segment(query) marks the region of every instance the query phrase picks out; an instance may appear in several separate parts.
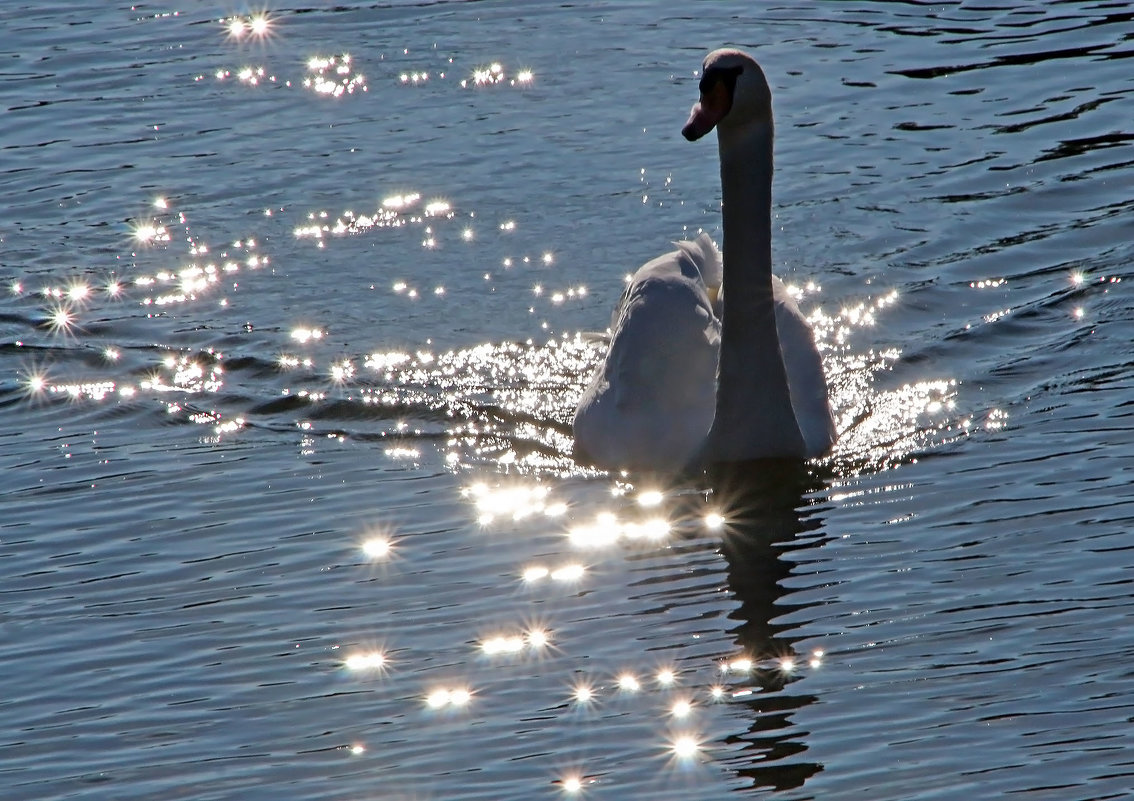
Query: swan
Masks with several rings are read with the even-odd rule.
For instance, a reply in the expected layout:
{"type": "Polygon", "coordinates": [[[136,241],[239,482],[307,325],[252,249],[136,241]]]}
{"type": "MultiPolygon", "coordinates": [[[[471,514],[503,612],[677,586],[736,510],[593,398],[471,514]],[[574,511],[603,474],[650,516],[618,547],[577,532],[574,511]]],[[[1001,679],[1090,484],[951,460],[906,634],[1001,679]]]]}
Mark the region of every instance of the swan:
{"type": "Polygon", "coordinates": [[[772,458],[806,459],[826,454],[837,438],[822,363],[809,322],[771,268],[771,193],[774,129],[769,85],[757,61],[739,49],[719,49],[705,57],[699,87],[700,96],[681,132],[691,142],[717,129],[722,189],[723,256],[706,234],[646,263],[633,275],[613,314],[608,350],[579,401],[572,421],[576,458],[601,468],[673,473],[717,463],[772,458]]]}

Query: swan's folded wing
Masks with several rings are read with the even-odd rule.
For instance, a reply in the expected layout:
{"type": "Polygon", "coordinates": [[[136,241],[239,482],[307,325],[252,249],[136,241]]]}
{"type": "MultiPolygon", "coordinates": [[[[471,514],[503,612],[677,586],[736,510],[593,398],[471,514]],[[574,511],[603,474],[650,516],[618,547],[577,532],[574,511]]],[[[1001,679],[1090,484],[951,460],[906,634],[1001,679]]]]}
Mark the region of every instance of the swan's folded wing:
{"type": "Polygon", "coordinates": [[[637,274],[621,301],[606,357],[579,404],[573,422],[577,448],[598,466],[610,468],[641,468],[676,471],[682,468],[700,447],[713,419],[716,365],[719,348],[719,326],[699,278],[694,281],[682,274],[677,253],[653,261],[637,274]]]}

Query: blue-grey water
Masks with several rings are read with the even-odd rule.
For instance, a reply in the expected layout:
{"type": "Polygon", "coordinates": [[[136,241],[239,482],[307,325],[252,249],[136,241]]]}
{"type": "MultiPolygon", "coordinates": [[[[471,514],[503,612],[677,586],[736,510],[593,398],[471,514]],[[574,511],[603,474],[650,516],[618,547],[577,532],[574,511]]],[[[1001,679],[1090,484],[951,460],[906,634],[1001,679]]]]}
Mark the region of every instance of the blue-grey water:
{"type": "Polygon", "coordinates": [[[0,6],[0,791],[3,799],[959,799],[1125,799],[1134,795],[1134,317],[1134,4],[1127,2],[555,2],[15,3],[0,6]],[[625,275],[681,237],[720,232],[716,144],[680,138],[704,53],[725,43],[751,48],[770,77],[776,118],[775,268],[801,295],[826,359],[842,439],[833,455],[805,468],[660,489],[573,463],[569,422],[625,275]]]}

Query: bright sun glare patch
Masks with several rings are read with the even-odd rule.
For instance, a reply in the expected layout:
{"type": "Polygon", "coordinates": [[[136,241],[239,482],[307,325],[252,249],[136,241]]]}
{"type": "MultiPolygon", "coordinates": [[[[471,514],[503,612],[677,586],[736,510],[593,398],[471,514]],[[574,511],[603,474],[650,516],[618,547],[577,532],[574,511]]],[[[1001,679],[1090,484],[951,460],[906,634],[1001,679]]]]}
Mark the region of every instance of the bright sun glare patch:
{"type": "Polygon", "coordinates": [[[439,688],[430,692],[425,699],[426,705],[431,709],[440,709],[448,707],[459,709],[468,706],[472,699],[472,693],[469,689],[462,687],[456,688],[439,688]]]}
{"type": "Polygon", "coordinates": [[[660,505],[664,499],[663,492],[656,490],[648,490],[640,493],[637,498],[638,504],[643,507],[651,508],[660,505]]]}
{"type": "Polygon", "coordinates": [[[303,345],[314,340],[320,340],[324,334],[320,329],[315,328],[297,327],[291,331],[290,337],[303,345]]]}
{"type": "Polygon", "coordinates": [[[623,673],[617,677],[618,686],[620,690],[631,693],[636,692],[640,689],[640,683],[636,676],[630,673],[623,673]]]}
{"type": "Polygon", "coordinates": [[[272,21],[266,12],[257,12],[246,17],[236,16],[221,21],[228,37],[233,40],[240,40],[246,37],[257,38],[267,37],[271,32],[272,21]]]}
{"type": "Polygon", "coordinates": [[[518,521],[539,514],[552,517],[562,513],[561,505],[550,500],[550,490],[542,484],[523,484],[519,483],[493,487],[481,482],[462,489],[462,496],[472,499],[478,513],[478,520],[484,526],[502,518],[518,521]]]}
{"type": "Polygon", "coordinates": [[[563,582],[572,582],[580,580],[585,575],[585,567],[580,564],[568,564],[551,572],[551,578],[556,581],[563,582]]]}
{"type": "Polygon", "coordinates": [[[76,317],[69,307],[65,305],[57,305],[49,309],[46,325],[54,334],[69,334],[76,322],[76,317]]]}
{"type": "Polygon", "coordinates": [[[674,739],[671,746],[673,755],[680,760],[686,760],[691,759],[697,755],[700,750],[701,746],[697,739],[690,735],[681,735],[674,739]]]}
{"type": "Polygon", "coordinates": [[[574,703],[581,705],[589,705],[596,700],[596,693],[592,685],[585,681],[581,680],[571,686],[571,696],[574,703]]]}
{"type": "Polygon", "coordinates": [[[347,669],[353,672],[381,670],[387,666],[387,660],[384,654],[379,651],[374,651],[362,653],[354,654],[347,658],[344,664],[347,669]]]}
{"type": "Polygon", "coordinates": [[[563,776],[560,782],[563,790],[566,794],[575,795],[581,792],[583,784],[582,779],[576,775],[563,776]]]}
{"type": "Polygon", "coordinates": [[[509,636],[498,636],[489,638],[481,643],[481,651],[487,655],[512,654],[521,652],[525,645],[523,637],[519,635],[511,635],[509,636]]]}
{"type": "Polygon", "coordinates": [[[722,672],[729,672],[745,674],[750,673],[754,665],[753,660],[746,658],[738,658],[721,665],[722,672]]]}
{"type": "Polygon", "coordinates": [[[679,719],[683,719],[689,716],[693,709],[692,703],[687,699],[677,699],[671,707],[670,712],[673,717],[679,719]]]}
{"type": "Polygon", "coordinates": [[[310,74],[302,82],[304,87],[312,90],[318,94],[339,97],[345,94],[352,94],[357,91],[366,92],[368,89],[365,78],[361,73],[355,71],[350,54],[344,53],[340,55],[328,57],[313,57],[306,63],[310,74]]]}
{"type": "Polygon", "coordinates": [[[481,642],[480,649],[485,655],[513,655],[521,653],[526,649],[538,651],[551,645],[551,636],[548,630],[540,626],[533,626],[519,634],[499,635],[487,638],[481,642]]]}
{"type": "Polygon", "coordinates": [[[389,536],[379,534],[369,537],[363,542],[361,547],[364,554],[367,558],[374,561],[387,559],[391,555],[393,547],[393,542],[389,536]]]}
{"type": "Polygon", "coordinates": [[[134,239],[141,244],[147,245],[157,243],[165,243],[169,242],[171,237],[165,226],[151,221],[137,224],[133,226],[132,234],[134,239]]]}
{"type": "Polygon", "coordinates": [[[532,566],[523,571],[522,577],[525,582],[530,583],[540,580],[549,576],[550,572],[548,568],[541,566],[532,566]]]}
{"type": "Polygon", "coordinates": [[[46,373],[39,371],[34,371],[29,374],[24,383],[28,393],[35,395],[40,395],[45,392],[48,386],[48,382],[46,373]]]}

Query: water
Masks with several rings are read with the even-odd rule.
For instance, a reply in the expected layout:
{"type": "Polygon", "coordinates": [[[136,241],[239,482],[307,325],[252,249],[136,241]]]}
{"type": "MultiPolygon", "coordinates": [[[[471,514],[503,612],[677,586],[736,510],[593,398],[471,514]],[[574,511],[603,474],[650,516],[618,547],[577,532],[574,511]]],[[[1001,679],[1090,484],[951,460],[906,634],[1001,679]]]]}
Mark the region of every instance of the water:
{"type": "Polygon", "coordinates": [[[5,4],[1,50],[0,397],[0,660],[0,777],[6,798],[673,798],[1106,799],[1131,795],[1134,522],[1130,281],[1134,236],[1133,5],[1126,3],[863,3],[785,4],[663,3],[566,7],[544,2],[270,6],[267,34],[233,28],[228,5],[5,4]],[[601,346],[585,333],[603,328],[625,275],[673,239],[719,228],[715,146],[680,139],[703,53],[726,42],[752,48],[771,80],[778,120],[775,261],[817,323],[843,431],[838,450],[821,464],[678,487],[662,493],[573,464],[567,421],[601,346]]]}

